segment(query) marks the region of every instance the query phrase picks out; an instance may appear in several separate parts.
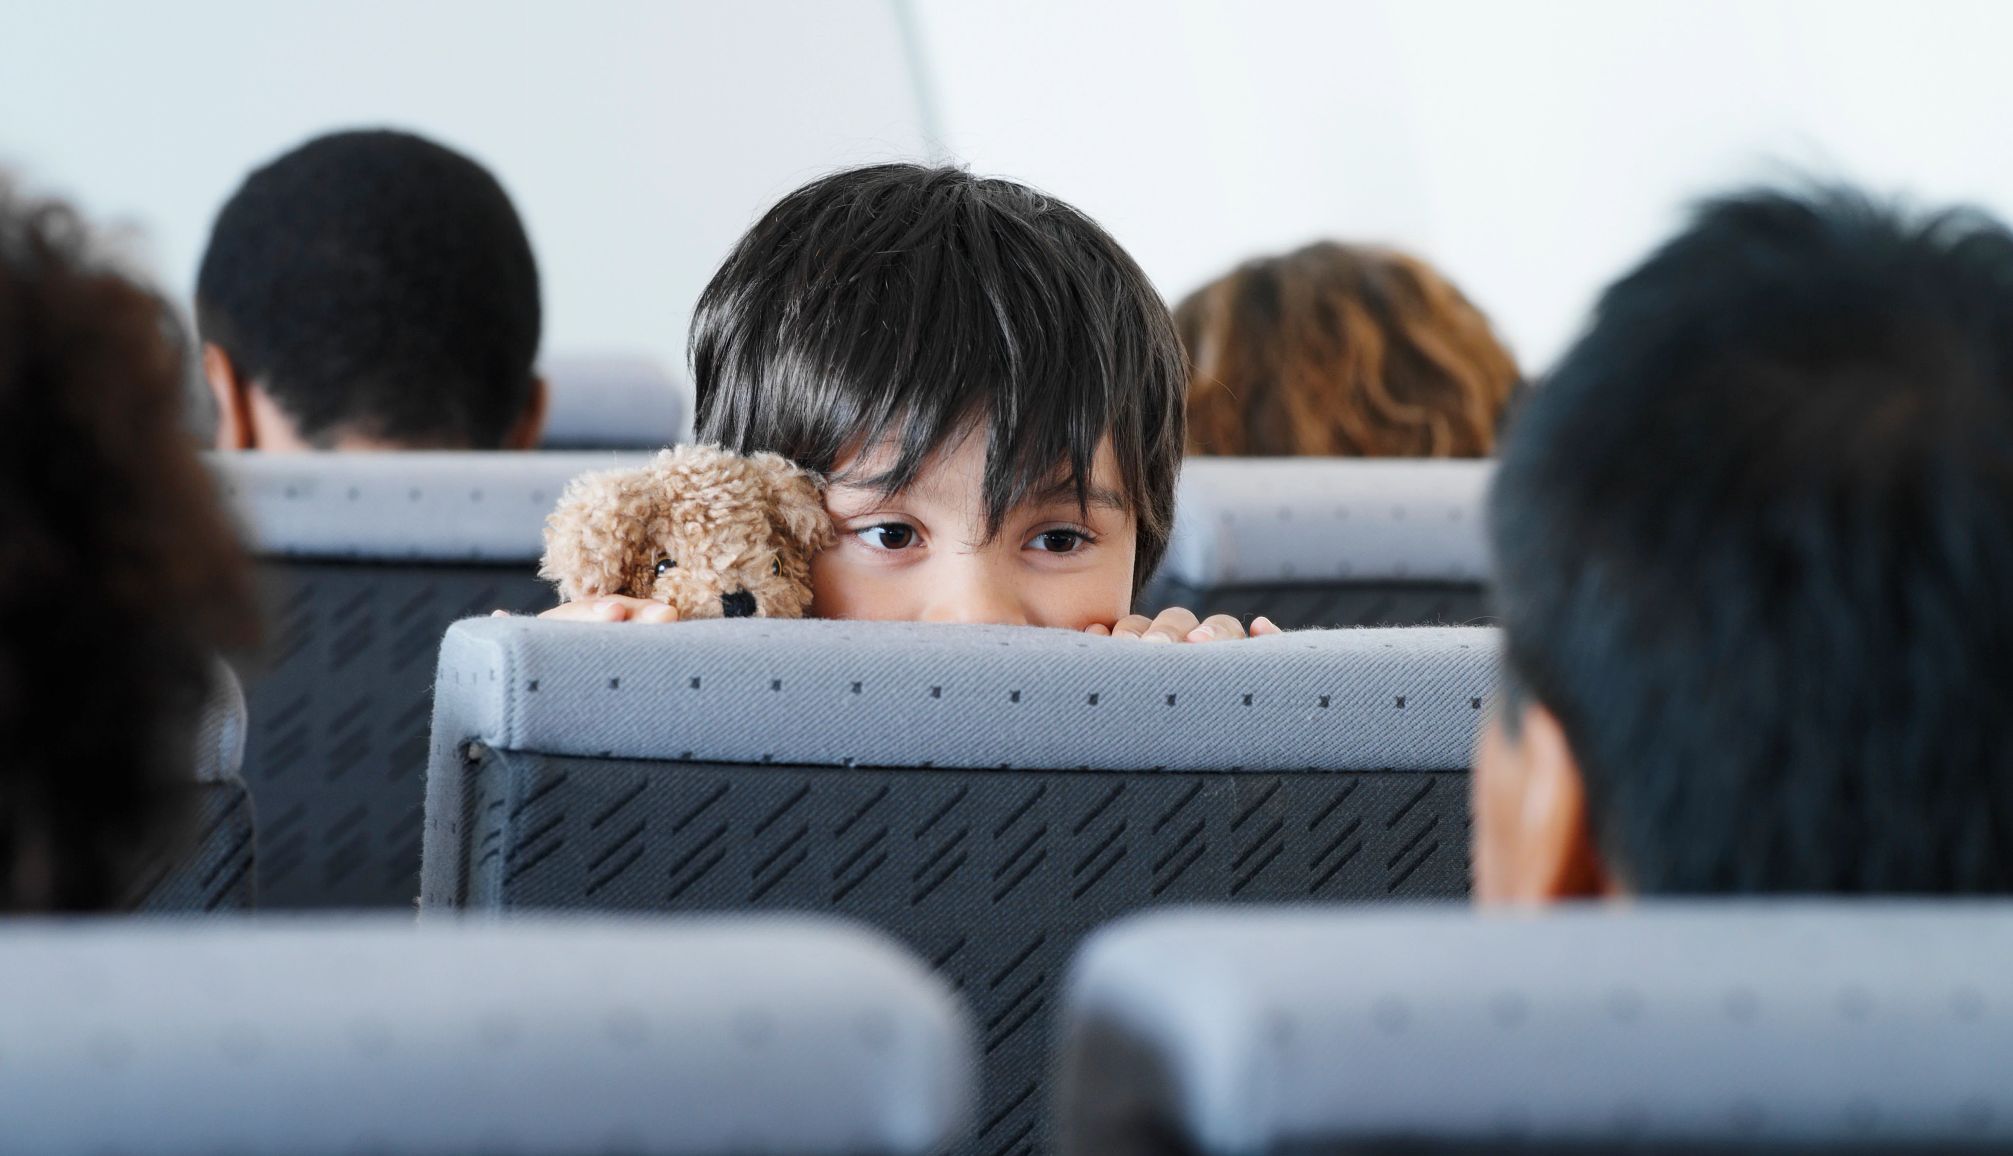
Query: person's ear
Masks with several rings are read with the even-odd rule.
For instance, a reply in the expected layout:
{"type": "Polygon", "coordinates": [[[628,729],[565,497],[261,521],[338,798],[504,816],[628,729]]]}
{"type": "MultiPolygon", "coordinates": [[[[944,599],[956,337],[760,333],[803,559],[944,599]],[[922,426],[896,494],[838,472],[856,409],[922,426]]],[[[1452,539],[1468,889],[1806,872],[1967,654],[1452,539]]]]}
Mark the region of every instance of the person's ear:
{"type": "Polygon", "coordinates": [[[534,376],[531,384],[532,388],[525,407],[506,435],[501,448],[508,450],[531,450],[539,446],[549,409],[549,387],[543,376],[534,376]]]}
{"type": "Polygon", "coordinates": [[[1482,903],[1536,904],[1614,894],[1618,887],[1602,861],[1595,841],[1581,768],[1557,716],[1533,699],[1514,707],[1519,713],[1513,723],[1496,715],[1487,723],[1478,746],[1472,786],[1475,854],[1475,898],[1482,903]]]}
{"type": "Polygon", "coordinates": [[[213,448],[220,450],[247,450],[257,448],[248,394],[248,383],[243,380],[228,353],[215,343],[205,342],[202,348],[202,368],[214,405],[216,420],[213,448]]]}

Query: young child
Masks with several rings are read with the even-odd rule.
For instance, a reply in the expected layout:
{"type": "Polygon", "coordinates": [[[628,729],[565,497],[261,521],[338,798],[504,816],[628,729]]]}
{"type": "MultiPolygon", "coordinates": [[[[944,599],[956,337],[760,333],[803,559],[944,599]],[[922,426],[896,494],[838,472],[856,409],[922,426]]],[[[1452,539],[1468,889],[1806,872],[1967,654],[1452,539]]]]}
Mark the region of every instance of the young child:
{"type": "MultiPolygon", "coordinates": [[[[1166,548],[1185,433],[1186,367],[1168,310],[1139,268],[1101,227],[1070,206],[1024,186],[947,167],[891,164],[840,171],[785,196],[740,241],[702,295],[692,324],[691,353],[700,410],[698,436],[741,452],[774,451],[830,478],[827,504],[840,540],[813,562],[814,612],[819,617],[1035,625],[1162,642],[1242,638],[1239,620],[1170,608],[1152,620],[1129,611],[1166,548]]],[[[673,622],[671,607],[641,599],[607,597],[548,610],[546,618],[673,622]]],[[[1260,617],[1251,634],[1278,632],[1260,617]]]]}

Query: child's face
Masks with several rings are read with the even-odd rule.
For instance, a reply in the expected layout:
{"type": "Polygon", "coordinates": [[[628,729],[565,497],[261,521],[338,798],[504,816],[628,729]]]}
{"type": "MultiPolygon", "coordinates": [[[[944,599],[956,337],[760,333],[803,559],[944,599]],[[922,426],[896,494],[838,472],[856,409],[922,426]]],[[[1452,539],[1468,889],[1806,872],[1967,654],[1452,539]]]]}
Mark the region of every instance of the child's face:
{"type": "MultiPolygon", "coordinates": [[[[1122,498],[1110,443],[1100,446],[1093,465],[1088,511],[1079,508],[1071,486],[1010,511],[998,534],[987,541],[984,496],[985,437],[969,435],[935,453],[907,489],[887,499],[870,487],[833,483],[825,501],[838,535],[837,543],[813,558],[813,616],[828,618],[1032,625],[1076,630],[1115,623],[1130,611],[1137,527],[1122,498]]],[[[834,474],[871,477],[888,464],[886,450],[870,450],[837,464],[834,474]]]]}

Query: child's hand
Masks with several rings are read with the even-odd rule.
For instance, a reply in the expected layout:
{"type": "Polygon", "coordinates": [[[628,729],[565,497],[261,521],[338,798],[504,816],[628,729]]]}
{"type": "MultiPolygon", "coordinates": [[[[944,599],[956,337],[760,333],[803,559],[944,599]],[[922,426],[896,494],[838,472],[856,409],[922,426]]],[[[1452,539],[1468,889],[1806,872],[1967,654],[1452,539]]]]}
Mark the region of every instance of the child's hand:
{"type": "MultiPolygon", "coordinates": [[[[646,623],[668,623],[680,620],[676,609],[665,603],[647,599],[616,595],[609,595],[596,598],[563,603],[538,615],[542,619],[609,622],[631,621],[646,623]]],[[[507,616],[507,611],[498,610],[493,616],[507,616]]]]}
{"type": "MultiPolygon", "coordinates": [[[[1094,624],[1085,631],[1094,635],[1137,639],[1148,642],[1203,642],[1233,640],[1247,637],[1245,629],[1236,617],[1219,614],[1199,622],[1193,612],[1180,608],[1168,608],[1151,620],[1143,615],[1129,615],[1110,627],[1094,624]]],[[[1255,637],[1281,633],[1280,628],[1261,615],[1253,621],[1248,637],[1255,637]]]]}

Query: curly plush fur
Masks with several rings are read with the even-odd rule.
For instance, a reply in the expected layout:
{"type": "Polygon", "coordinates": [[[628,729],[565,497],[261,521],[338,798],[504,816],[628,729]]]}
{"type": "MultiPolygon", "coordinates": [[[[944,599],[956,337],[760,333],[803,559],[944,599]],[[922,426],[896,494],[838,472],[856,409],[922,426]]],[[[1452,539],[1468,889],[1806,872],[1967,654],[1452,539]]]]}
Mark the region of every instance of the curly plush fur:
{"type": "Polygon", "coordinates": [[[685,619],[753,616],[802,617],[811,602],[809,559],[835,540],[818,477],[773,454],[737,455],[714,445],[686,445],[663,451],[646,467],[586,474],[571,480],[545,527],[546,551],[539,574],[557,585],[562,598],[571,601],[606,595],[625,595],[667,602],[685,619]]]}

